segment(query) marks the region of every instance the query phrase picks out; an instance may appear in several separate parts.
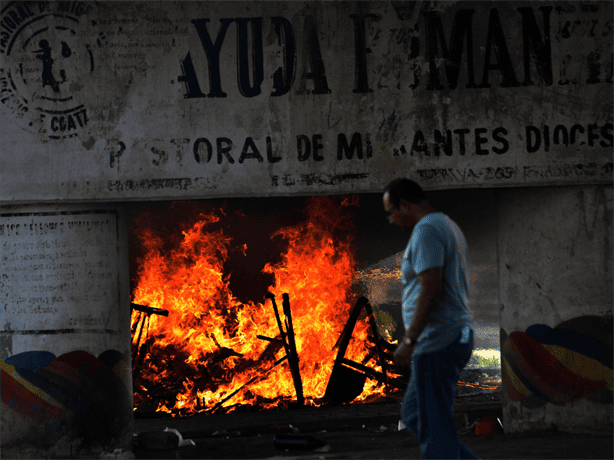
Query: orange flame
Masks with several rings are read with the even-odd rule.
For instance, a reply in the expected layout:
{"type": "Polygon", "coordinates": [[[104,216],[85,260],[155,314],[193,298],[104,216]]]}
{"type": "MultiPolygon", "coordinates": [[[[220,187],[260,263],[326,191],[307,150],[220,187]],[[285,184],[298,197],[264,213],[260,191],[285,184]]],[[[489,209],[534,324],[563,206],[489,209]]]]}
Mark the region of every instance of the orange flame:
{"type": "MultiPolygon", "coordinates": [[[[280,335],[271,302],[239,302],[229,288],[229,276],[224,273],[223,266],[233,248],[232,239],[212,226],[225,216],[221,211],[200,217],[184,234],[180,244],[169,252],[163,252],[164,241],[150,230],[143,230],[139,236],[145,254],[139,265],[138,284],[133,293],[133,302],[169,311],[169,317],[154,315],[148,318],[143,335],[148,337],[144,343],[138,343],[137,323],[144,313],[133,312],[133,348],[143,353],[135,371],[135,409],[166,411],[178,416],[242,404],[268,408],[282,405],[295,398],[295,390],[287,360],[275,365],[285,354],[284,348],[272,342],[259,339],[258,335],[274,338],[280,335]]],[[[287,246],[279,262],[266,264],[262,272],[274,275],[274,284],[268,289],[280,302],[283,292],[289,295],[301,376],[306,404],[318,405],[325,392],[337,351],[333,348],[347,320],[355,299],[352,294],[353,280],[356,268],[350,218],[331,197],[314,197],[307,201],[305,221],[279,230],[271,238],[281,238],[287,246]]],[[[365,360],[368,323],[359,320],[345,357],[357,361],[365,360]]],[[[371,394],[384,392],[383,386],[371,381],[357,401],[371,394]]],[[[250,249],[244,245],[240,249],[244,255],[250,249]]]]}

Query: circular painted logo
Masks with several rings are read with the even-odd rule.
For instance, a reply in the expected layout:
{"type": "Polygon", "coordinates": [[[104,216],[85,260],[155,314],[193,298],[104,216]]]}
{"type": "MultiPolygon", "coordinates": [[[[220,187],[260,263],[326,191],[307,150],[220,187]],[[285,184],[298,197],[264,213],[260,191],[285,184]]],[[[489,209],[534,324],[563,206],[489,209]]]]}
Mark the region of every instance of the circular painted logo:
{"type": "Polygon", "coordinates": [[[85,91],[91,91],[92,75],[96,68],[95,51],[102,46],[103,37],[92,31],[95,21],[87,23],[87,14],[93,5],[85,2],[14,2],[7,5],[0,14],[0,103],[26,128],[37,132],[51,139],[58,139],[77,136],[87,125],[89,121],[85,95],[85,91]]]}

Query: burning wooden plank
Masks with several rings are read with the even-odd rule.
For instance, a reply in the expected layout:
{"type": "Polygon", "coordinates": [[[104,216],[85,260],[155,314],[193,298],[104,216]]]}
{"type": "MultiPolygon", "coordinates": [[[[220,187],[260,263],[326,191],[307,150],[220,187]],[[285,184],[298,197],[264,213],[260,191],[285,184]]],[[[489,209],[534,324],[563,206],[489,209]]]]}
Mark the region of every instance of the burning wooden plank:
{"type": "Polygon", "coordinates": [[[395,370],[395,365],[390,362],[392,357],[384,351],[393,348],[392,344],[383,345],[384,340],[380,338],[374,316],[369,301],[364,297],[360,297],[352,311],[349,318],[335,346],[339,348],[333,369],[327,387],[324,399],[334,403],[351,401],[361,394],[367,376],[388,386],[392,386],[398,389],[403,389],[407,384],[408,377],[395,370]],[[366,311],[371,331],[372,347],[373,351],[372,355],[376,355],[382,371],[380,372],[367,366],[365,362],[359,363],[345,358],[346,351],[350,341],[357,321],[363,309],[366,311]],[[389,372],[397,375],[391,379],[388,375],[389,372]]]}

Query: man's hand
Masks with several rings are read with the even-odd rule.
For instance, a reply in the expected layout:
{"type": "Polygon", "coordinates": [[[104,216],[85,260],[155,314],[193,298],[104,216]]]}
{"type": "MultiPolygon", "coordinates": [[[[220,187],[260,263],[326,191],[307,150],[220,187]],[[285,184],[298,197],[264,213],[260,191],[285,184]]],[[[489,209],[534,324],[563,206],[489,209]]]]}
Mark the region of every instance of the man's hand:
{"type": "Polygon", "coordinates": [[[415,342],[410,345],[406,345],[402,339],[400,343],[395,351],[394,362],[397,367],[402,368],[409,368],[411,364],[413,352],[415,348],[415,342]]]}

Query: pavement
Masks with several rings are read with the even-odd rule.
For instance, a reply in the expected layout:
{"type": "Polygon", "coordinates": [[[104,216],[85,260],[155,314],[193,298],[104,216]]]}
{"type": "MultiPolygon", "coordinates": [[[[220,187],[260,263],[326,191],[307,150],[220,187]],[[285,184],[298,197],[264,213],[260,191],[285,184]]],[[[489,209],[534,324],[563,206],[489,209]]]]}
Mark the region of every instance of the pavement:
{"type": "MultiPolygon", "coordinates": [[[[233,459],[259,458],[266,459],[288,459],[421,458],[418,441],[407,429],[399,430],[400,400],[389,399],[382,402],[366,404],[347,404],[265,411],[237,411],[226,414],[202,414],[186,417],[159,416],[148,418],[135,418],[135,439],[133,454],[136,458],[164,459],[168,458],[233,459]],[[163,432],[166,428],[174,430],[178,435],[163,432]],[[181,446],[177,446],[178,438],[183,441],[181,446]]],[[[550,431],[536,431],[524,433],[498,433],[483,435],[476,434],[475,426],[478,421],[490,417],[502,419],[501,393],[497,392],[455,398],[455,414],[460,440],[482,458],[552,458],[563,459],[614,458],[612,435],[592,435],[550,431]]]]}

